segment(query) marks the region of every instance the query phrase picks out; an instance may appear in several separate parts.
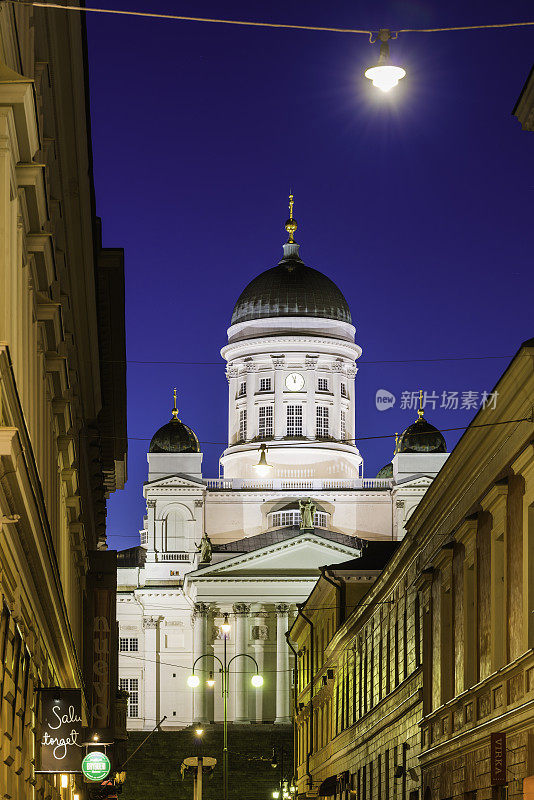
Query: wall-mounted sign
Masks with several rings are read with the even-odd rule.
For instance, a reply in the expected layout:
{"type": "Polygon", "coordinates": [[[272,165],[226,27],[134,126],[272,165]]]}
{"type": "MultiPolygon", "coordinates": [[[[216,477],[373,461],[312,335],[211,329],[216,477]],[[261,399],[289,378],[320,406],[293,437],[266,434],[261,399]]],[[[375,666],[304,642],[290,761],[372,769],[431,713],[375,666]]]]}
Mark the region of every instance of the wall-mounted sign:
{"type": "Polygon", "coordinates": [[[91,751],[83,759],[81,766],[83,774],[87,780],[99,782],[104,780],[108,776],[111,769],[111,764],[109,759],[105,753],[97,751],[91,751]]]}
{"type": "Polygon", "coordinates": [[[113,591],[106,588],[99,588],[94,590],[94,602],[95,612],[93,632],[93,674],[92,713],[92,726],[100,728],[106,728],[110,725],[111,717],[111,697],[110,693],[111,661],[111,648],[113,617],[113,591]]]}
{"type": "Polygon", "coordinates": [[[81,689],[41,689],[42,729],[40,745],[40,768],[37,772],[58,773],[68,773],[81,772],[81,760],[83,755],[82,742],[82,718],[81,689]]]}
{"type": "Polygon", "coordinates": [[[501,732],[491,734],[491,784],[494,785],[502,784],[507,782],[506,771],[506,733],[501,732]]]}

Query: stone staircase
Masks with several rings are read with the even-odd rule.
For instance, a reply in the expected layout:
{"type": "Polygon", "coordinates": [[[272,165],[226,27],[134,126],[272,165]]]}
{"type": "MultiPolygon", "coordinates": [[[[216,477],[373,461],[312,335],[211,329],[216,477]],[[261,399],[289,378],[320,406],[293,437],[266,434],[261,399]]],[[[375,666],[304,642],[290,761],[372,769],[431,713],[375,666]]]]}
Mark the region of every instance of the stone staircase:
{"type": "MultiPolygon", "coordinates": [[[[205,777],[203,788],[203,800],[223,800],[222,766],[223,728],[220,724],[204,726],[204,733],[200,746],[192,727],[176,731],[155,732],[126,766],[127,776],[120,800],[193,800],[193,777],[181,778],[180,767],[184,758],[195,755],[214,756],[217,760],[217,765],[210,778],[205,777]]],[[[228,727],[229,781],[229,800],[272,800],[272,791],[277,788],[280,778],[280,767],[275,769],[270,765],[273,747],[284,748],[284,776],[290,780],[292,773],[293,734],[291,725],[232,725],[228,727]]],[[[128,745],[128,754],[132,753],[145,737],[147,732],[129,732],[128,745]]]]}

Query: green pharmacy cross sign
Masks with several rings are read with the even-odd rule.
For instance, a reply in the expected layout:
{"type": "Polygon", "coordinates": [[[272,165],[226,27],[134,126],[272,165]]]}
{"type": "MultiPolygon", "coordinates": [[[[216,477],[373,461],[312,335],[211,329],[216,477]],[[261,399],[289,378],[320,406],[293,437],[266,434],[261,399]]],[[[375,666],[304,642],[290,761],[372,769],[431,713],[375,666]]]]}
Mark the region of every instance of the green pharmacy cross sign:
{"type": "Polygon", "coordinates": [[[108,776],[111,769],[111,764],[109,759],[105,753],[92,751],[83,758],[81,767],[83,774],[88,780],[95,781],[102,781],[108,776]]]}

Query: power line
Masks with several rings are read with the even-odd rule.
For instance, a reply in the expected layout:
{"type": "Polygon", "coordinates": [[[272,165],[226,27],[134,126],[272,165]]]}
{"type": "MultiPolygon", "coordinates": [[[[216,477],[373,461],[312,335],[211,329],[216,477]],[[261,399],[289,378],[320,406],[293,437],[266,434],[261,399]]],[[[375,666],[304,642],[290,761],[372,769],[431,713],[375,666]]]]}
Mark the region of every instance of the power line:
{"type": "MultiPolygon", "coordinates": [[[[63,4],[21,0],[9,0],[13,5],[24,6],[31,6],[49,9],[56,9],[66,11],[83,12],[157,19],[169,21],[182,21],[202,23],[219,24],[247,27],[254,27],[336,33],[357,34],[363,34],[372,38],[374,31],[369,29],[344,28],[268,22],[220,18],[200,17],[139,11],[80,6],[71,6],[63,4]]],[[[529,26],[534,26],[534,21],[487,24],[464,26],[455,26],[434,28],[398,29],[395,33],[425,33],[493,29],[500,29],[529,26]]]]}
{"type": "MultiPolygon", "coordinates": [[[[425,358],[387,359],[377,360],[372,360],[358,359],[357,364],[366,366],[373,365],[402,364],[415,363],[434,363],[464,361],[493,360],[509,360],[514,356],[506,355],[483,355],[479,356],[460,356],[425,358]]],[[[162,365],[189,366],[214,366],[221,367],[225,365],[223,361],[212,362],[208,361],[155,360],[125,359],[116,359],[112,360],[104,359],[101,363],[110,364],[121,364],[141,366],[162,365]]],[[[520,356],[531,358],[530,354],[517,354],[520,356]]]]}

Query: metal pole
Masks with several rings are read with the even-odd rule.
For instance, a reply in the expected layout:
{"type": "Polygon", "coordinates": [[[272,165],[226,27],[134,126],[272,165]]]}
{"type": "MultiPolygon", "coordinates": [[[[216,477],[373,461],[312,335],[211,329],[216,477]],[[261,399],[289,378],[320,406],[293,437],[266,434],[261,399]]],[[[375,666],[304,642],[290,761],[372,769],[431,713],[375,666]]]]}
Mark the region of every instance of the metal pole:
{"type": "Polygon", "coordinates": [[[224,664],[222,677],[223,697],[224,714],[223,733],[223,796],[224,800],[228,800],[228,757],[227,734],[227,713],[228,691],[228,679],[227,656],[227,635],[225,632],[224,637],[224,664]]]}
{"type": "Polygon", "coordinates": [[[196,800],[202,800],[202,786],[203,760],[202,756],[198,756],[197,777],[196,796],[196,800]]]}

